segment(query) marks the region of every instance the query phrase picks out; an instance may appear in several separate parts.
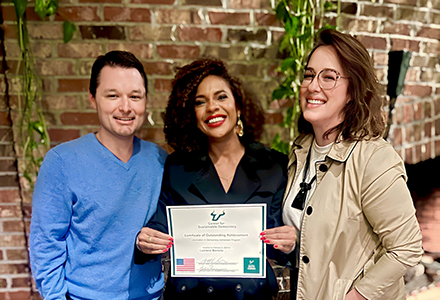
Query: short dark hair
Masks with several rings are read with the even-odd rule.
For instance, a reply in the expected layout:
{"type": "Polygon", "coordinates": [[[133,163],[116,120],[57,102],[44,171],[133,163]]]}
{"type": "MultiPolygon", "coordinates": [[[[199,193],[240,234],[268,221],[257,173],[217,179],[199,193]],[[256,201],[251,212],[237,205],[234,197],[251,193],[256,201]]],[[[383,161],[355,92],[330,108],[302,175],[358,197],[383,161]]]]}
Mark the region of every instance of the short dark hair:
{"type": "Polygon", "coordinates": [[[147,77],[142,64],[132,53],[125,51],[114,50],[109,52],[104,55],[98,56],[94,63],[92,67],[91,74],[89,89],[92,96],[95,97],[97,88],[100,82],[100,75],[101,71],[105,66],[127,68],[134,68],[138,70],[144,81],[145,89],[147,95],[148,91],[148,84],[147,77]]]}
{"type": "MultiPolygon", "coordinates": [[[[351,99],[343,109],[344,120],[338,125],[327,131],[324,135],[325,137],[334,132],[340,133],[345,140],[359,140],[365,138],[375,138],[383,135],[385,127],[385,121],[382,112],[383,99],[379,91],[379,84],[376,76],[373,62],[367,50],[364,45],[351,35],[342,33],[333,29],[325,29],[320,32],[318,36],[318,41],[308,57],[307,65],[315,50],[321,46],[330,45],[335,49],[345,73],[349,80],[348,89],[348,93],[351,99]]],[[[305,120],[301,113],[298,124],[299,133],[313,133],[313,129],[310,123],[305,120]]]]}
{"type": "Polygon", "coordinates": [[[236,106],[241,112],[241,119],[243,123],[244,135],[239,139],[242,144],[247,145],[259,139],[263,131],[264,117],[262,110],[258,103],[254,101],[249,91],[245,89],[240,81],[229,74],[225,63],[218,59],[206,58],[202,58],[193,62],[178,69],[172,83],[172,91],[170,95],[164,118],[165,127],[164,128],[165,137],[169,145],[176,150],[181,150],[189,152],[196,150],[206,150],[209,144],[207,136],[201,132],[197,126],[195,111],[195,97],[199,85],[205,77],[212,75],[220,77],[227,83],[233,94],[236,106]]]}

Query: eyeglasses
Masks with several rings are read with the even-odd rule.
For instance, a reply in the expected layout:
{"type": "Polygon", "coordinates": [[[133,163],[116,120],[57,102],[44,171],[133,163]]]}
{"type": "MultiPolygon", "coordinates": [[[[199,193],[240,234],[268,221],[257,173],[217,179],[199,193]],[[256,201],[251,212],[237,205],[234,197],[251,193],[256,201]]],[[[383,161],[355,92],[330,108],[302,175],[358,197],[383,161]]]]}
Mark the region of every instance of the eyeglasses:
{"type": "MultiPolygon", "coordinates": [[[[322,90],[323,89],[327,90],[329,89],[333,89],[336,85],[338,79],[343,78],[349,78],[347,77],[342,77],[338,71],[331,69],[324,69],[319,72],[317,76],[318,79],[318,83],[322,90]]],[[[304,87],[308,87],[316,76],[316,74],[310,69],[306,69],[303,74],[302,77],[302,81],[301,86],[304,87]]]]}

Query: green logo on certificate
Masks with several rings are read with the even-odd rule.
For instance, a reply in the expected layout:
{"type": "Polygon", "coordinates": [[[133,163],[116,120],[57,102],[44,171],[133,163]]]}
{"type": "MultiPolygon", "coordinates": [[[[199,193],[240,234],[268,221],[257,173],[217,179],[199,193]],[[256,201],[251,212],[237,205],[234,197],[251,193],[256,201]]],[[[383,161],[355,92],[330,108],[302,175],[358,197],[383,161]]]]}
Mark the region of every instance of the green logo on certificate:
{"type": "Polygon", "coordinates": [[[259,269],[260,263],[259,258],[244,258],[244,273],[259,273],[260,270],[259,269]]]}

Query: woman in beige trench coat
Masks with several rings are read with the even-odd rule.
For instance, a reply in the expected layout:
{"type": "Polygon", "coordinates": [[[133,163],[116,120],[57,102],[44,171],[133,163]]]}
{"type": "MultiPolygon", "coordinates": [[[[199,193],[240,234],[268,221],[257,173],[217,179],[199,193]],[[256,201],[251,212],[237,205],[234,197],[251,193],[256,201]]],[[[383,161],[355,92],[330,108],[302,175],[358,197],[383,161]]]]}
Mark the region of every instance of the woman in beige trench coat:
{"type": "MultiPolygon", "coordinates": [[[[291,280],[293,300],[296,285],[296,299],[317,300],[351,300],[355,299],[384,300],[406,299],[403,276],[408,268],[418,263],[422,254],[421,235],[412,200],[406,185],[406,175],[403,162],[391,145],[381,138],[385,126],[381,110],[382,101],[378,91],[378,85],[372,61],[365,47],[352,36],[329,29],[321,32],[319,41],[309,57],[300,88],[300,103],[302,112],[299,124],[300,135],[295,141],[290,154],[288,183],[284,199],[283,216],[285,224],[296,227],[298,236],[295,248],[290,256],[292,265],[297,267],[291,280]]],[[[266,239],[271,240],[277,235],[276,229],[266,230],[266,239]]]]}

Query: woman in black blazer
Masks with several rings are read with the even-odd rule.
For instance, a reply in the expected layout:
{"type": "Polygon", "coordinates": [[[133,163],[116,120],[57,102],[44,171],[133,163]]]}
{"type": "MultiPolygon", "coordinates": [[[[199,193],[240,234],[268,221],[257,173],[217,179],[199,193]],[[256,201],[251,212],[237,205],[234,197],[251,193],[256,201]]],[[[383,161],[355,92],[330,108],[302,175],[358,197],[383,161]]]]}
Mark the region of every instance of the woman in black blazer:
{"type": "MultiPolygon", "coordinates": [[[[282,200],[286,182],[287,157],[256,142],[261,135],[264,119],[262,111],[243,89],[240,82],[229,75],[225,65],[222,61],[211,59],[200,59],[179,69],[173,81],[173,87],[165,114],[165,134],[168,144],[176,150],[168,156],[165,166],[161,195],[156,213],[138,235],[137,246],[143,253],[157,255],[167,251],[173,244],[172,237],[168,235],[167,221],[165,209],[167,205],[191,205],[267,203],[267,228],[277,227],[277,234],[266,235],[267,250],[268,256],[276,255],[277,249],[287,253],[293,248],[296,237],[293,227],[283,226],[281,215],[282,200]]],[[[172,299],[270,299],[277,294],[278,286],[273,270],[267,261],[266,278],[262,279],[236,278],[221,278],[169,277],[164,294],[165,300],[172,299]]]]}

